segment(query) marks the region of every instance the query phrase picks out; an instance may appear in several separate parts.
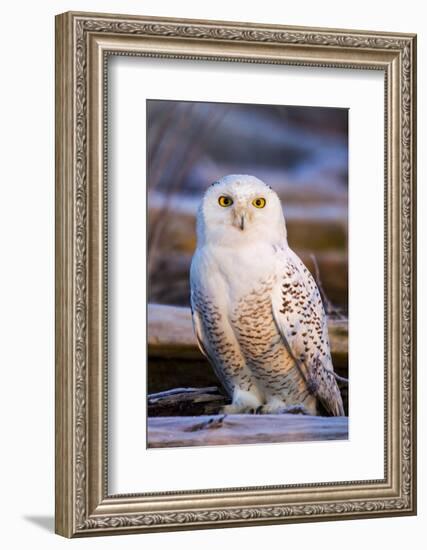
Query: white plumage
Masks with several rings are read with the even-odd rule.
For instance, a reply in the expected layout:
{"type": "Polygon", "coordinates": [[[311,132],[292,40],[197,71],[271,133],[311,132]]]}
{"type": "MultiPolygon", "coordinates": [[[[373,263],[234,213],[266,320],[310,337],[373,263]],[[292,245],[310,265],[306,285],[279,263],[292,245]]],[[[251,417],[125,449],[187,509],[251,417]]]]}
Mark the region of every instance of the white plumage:
{"type": "Polygon", "coordinates": [[[253,412],[268,413],[299,412],[319,415],[322,407],[328,415],[344,415],[343,404],[334,374],[330,352],[326,317],[318,289],[311,275],[299,258],[288,246],[285,222],[280,201],[275,192],[259,179],[246,175],[228,175],[213,184],[206,191],[197,215],[197,247],[191,265],[191,299],[194,328],[200,348],[208,359],[232,400],[232,404],[226,407],[226,412],[253,412]]]}

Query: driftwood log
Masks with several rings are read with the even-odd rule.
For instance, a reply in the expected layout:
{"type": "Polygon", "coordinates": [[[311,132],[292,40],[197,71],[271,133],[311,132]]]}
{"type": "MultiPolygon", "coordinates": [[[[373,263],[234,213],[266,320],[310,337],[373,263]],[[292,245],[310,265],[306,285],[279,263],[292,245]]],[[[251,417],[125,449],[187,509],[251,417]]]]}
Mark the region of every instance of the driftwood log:
{"type": "Polygon", "coordinates": [[[224,415],[219,412],[221,407],[229,401],[216,386],[205,388],[178,388],[148,395],[147,443],[149,448],[177,447],[215,445],[290,442],[348,439],[348,417],[325,417],[290,414],[276,415],[258,415],[252,414],[224,415]]]}
{"type": "Polygon", "coordinates": [[[229,399],[220,391],[218,387],[214,386],[213,387],[197,388],[176,388],[148,395],[148,416],[194,416],[215,414],[219,413],[221,408],[229,402],[229,399]]]}
{"type": "Polygon", "coordinates": [[[213,445],[311,441],[328,440],[348,440],[348,417],[327,417],[292,415],[217,415],[215,416],[183,417],[148,417],[148,425],[147,442],[149,448],[168,447],[180,447],[213,445]]]}

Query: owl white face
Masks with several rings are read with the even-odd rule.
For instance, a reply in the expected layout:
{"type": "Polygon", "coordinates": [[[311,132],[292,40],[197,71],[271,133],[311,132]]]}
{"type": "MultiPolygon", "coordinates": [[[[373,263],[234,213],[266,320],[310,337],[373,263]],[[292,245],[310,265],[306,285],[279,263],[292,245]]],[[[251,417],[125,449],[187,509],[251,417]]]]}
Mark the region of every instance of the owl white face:
{"type": "Polygon", "coordinates": [[[282,208],[277,194],[263,182],[254,176],[244,175],[228,175],[213,183],[206,192],[198,216],[198,238],[206,242],[221,244],[249,243],[255,241],[264,241],[275,243],[286,239],[286,231],[282,208]]]}

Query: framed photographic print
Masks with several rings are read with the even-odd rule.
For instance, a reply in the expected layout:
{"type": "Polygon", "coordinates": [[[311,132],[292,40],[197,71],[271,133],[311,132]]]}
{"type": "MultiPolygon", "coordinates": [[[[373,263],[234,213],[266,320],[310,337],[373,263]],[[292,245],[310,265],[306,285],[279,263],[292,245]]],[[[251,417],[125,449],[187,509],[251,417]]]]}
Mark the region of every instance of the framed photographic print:
{"type": "Polygon", "coordinates": [[[342,108],[154,100],[147,100],[148,300],[148,383],[147,444],[149,448],[253,443],[348,439],[347,259],[348,165],[348,110],[342,108]],[[317,284],[287,243],[292,240],[317,278],[317,284]],[[252,174],[233,174],[242,165],[252,174]],[[309,367],[318,361],[321,370],[318,375],[309,367]],[[318,280],[323,269],[329,277],[318,280]],[[311,390],[317,376],[319,388],[311,390]],[[201,181],[213,181],[208,189],[201,181]],[[193,388],[196,379],[201,387],[193,388]]]}
{"type": "Polygon", "coordinates": [[[415,179],[416,37],[410,34],[306,28],[69,12],[56,17],[56,532],[67,537],[416,514],[415,331],[415,179]]]}

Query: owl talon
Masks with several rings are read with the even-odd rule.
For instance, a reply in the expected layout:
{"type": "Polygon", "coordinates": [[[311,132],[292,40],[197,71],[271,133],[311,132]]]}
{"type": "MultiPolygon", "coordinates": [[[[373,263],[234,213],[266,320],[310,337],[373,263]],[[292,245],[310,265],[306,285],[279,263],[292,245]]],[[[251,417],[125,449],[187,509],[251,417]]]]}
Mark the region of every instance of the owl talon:
{"type": "Polygon", "coordinates": [[[281,414],[296,414],[309,415],[309,413],[304,405],[300,404],[295,404],[297,405],[292,405],[284,408],[281,414]]]}

